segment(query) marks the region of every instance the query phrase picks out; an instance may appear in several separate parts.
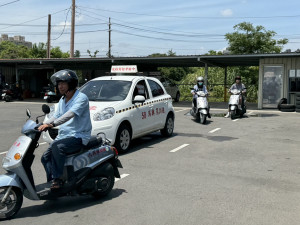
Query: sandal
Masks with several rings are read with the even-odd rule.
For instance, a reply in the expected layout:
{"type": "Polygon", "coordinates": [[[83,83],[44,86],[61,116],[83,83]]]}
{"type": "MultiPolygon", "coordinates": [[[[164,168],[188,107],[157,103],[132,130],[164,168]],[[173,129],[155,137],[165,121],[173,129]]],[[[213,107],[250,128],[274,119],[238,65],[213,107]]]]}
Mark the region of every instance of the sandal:
{"type": "Polygon", "coordinates": [[[62,188],[63,184],[63,181],[60,179],[54,179],[50,188],[53,189],[57,190],[58,189],[62,188]]]}

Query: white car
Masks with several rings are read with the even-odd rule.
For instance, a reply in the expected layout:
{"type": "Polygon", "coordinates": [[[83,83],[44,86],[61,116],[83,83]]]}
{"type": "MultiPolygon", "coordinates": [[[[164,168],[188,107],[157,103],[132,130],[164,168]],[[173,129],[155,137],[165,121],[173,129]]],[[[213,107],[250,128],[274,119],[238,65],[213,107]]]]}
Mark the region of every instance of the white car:
{"type": "MultiPolygon", "coordinates": [[[[129,148],[132,139],[160,130],[161,134],[167,137],[172,136],[173,132],[175,115],[172,104],[172,98],[166,91],[160,81],[156,78],[140,76],[106,76],[93,79],[82,86],[79,90],[88,96],[89,100],[90,110],[92,125],[92,135],[96,135],[101,132],[104,132],[113,145],[121,152],[126,152],[129,148]]],[[[58,133],[59,127],[43,133],[44,140],[51,143],[58,133]]],[[[53,114],[57,104],[52,107],[50,114],[44,119],[50,118],[53,114]]]]}

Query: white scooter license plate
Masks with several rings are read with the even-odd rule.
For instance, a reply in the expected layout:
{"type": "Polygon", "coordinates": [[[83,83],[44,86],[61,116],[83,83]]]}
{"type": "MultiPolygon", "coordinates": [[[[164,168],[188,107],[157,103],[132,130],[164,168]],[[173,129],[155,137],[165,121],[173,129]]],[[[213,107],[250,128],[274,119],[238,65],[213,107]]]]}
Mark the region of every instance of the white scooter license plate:
{"type": "Polygon", "coordinates": [[[2,96],[3,97],[7,94],[3,93],[2,96]]]}
{"type": "Polygon", "coordinates": [[[44,96],[45,101],[48,97],[49,96],[44,96]]]}

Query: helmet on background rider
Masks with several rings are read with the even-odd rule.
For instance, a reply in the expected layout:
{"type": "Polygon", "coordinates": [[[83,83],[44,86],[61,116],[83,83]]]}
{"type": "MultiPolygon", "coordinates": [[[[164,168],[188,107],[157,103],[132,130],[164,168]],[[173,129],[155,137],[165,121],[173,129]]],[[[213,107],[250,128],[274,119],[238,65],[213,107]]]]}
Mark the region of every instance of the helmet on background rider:
{"type": "Polygon", "coordinates": [[[201,76],[200,75],[197,79],[197,86],[200,88],[202,88],[204,84],[204,78],[201,76]]]}
{"type": "Polygon", "coordinates": [[[61,70],[57,72],[50,77],[50,79],[53,84],[57,88],[59,82],[67,82],[69,87],[69,91],[74,90],[75,90],[78,84],[78,77],[75,72],[71,70],[65,69],[66,70],[61,70]]]}
{"type": "Polygon", "coordinates": [[[235,78],[235,82],[236,80],[240,80],[241,82],[241,77],[240,76],[236,76],[235,78]]]}

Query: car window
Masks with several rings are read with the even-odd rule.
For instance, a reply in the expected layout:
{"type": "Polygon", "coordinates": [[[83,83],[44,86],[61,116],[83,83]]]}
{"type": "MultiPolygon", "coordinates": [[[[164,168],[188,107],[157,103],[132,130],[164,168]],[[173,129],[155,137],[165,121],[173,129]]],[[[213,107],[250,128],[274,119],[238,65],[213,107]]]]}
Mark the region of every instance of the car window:
{"type": "Polygon", "coordinates": [[[133,100],[136,95],[141,95],[145,97],[146,100],[147,98],[148,100],[149,96],[148,90],[146,85],[145,80],[140,80],[142,81],[139,81],[136,85],[134,89],[134,92],[132,98],[133,100]]]}
{"type": "Polygon", "coordinates": [[[152,80],[148,80],[149,84],[153,97],[156,97],[164,94],[164,91],[162,87],[156,82],[152,80]]]}
{"type": "Polygon", "coordinates": [[[80,91],[85,94],[86,94],[90,101],[120,101],[124,100],[127,96],[129,92],[132,82],[130,81],[108,80],[94,80],[96,81],[91,81],[87,83],[80,88],[80,91]]]}

